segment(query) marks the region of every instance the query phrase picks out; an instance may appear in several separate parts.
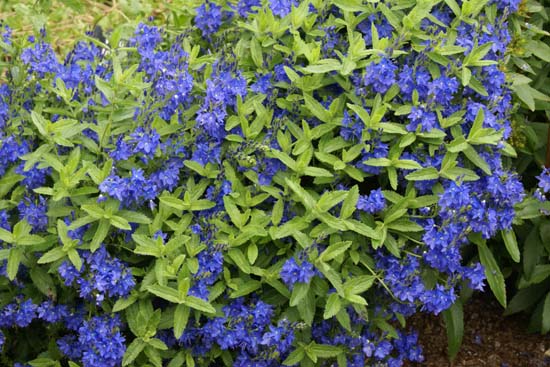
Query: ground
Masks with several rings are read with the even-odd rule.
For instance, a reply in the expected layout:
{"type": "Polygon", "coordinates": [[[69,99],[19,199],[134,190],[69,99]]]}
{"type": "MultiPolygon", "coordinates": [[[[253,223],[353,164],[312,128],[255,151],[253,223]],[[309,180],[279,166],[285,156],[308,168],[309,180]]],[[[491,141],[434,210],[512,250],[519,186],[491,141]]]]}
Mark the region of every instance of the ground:
{"type": "Polygon", "coordinates": [[[421,364],[416,364],[409,367],[429,366],[438,367],[450,366],[455,367],[543,367],[550,366],[550,336],[542,336],[538,334],[530,334],[526,332],[528,321],[527,315],[515,315],[507,317],[502,316],[503,309],[497,302],[487,297],[476,297],[466,304],[464,308],[465,328],[463,345],[453,364],[449,362],[446,351],[447,343],[445,328],[442,318],[423,315],[412,319],[412,326],[418,330],[424,350],[425,362],[421,364]]]}

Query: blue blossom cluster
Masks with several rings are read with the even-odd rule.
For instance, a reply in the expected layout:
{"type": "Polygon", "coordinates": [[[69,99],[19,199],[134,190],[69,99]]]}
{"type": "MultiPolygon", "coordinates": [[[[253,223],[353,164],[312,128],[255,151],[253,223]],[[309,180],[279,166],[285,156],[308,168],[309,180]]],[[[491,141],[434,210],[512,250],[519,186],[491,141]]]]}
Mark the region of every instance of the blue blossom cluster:
{"type": "Polygon", "coordinates": [[[356,205],[359,210],[366,212],[370,214],[375,214],[383,210],[386,206],[385,199],[384,195],[381,189],[377,189],[370,192],[369,195],[360,195],[356,205]]]}
{"type": "Polygon", "coordinates": [[[344,311],[349,315],[351,324],[353,329],[353,334],[346,330],[339,324],[331,320],[325,320],[315,324],[312,327],[312,335],[314,340],[320,344],[339,346],[349,348],[350,352],[346,354],[347,365],[354,367],[361,367],[371,363],[376,364],[378,363],[393,367],[398,367],[403,366],[405,362],[424,362],[424,357],[422,353],[422,349],[418,344],[418,335],[414,333],[407,334],[402,332],[398,332],[398,337],[393,339],[387,339],[382,335],[378,335],[369,329],[369,323],[350,310],[344,311]]]}
{"type": "MultiPolygon", "coordinates": [[[[125,339],[120,332],[121,322],[117,315],[112,317],[108,315],[96,316],[88,320],[83,308],[72,311],[64,304],[54,304],[50,299],[37,305],[30,299],[24,300],[19,296],[16,301],[5,306],[0,312],[1,316],[0,327],[6,329],[17,327],[22,328],[27,328],[34,322],[40,322],[62,326],[70,333],[56,341],[57,345],[63,354],[74,360],[82,361],[84,367],[112,367],[120,365],[126,348],[125,339]]],[[[6,341],[4,333],[0,331],[0,348],[6,341]]]]}
{"type": "Polygon", "coordinates": [[[96,316],[88,320],[84,319],[77,328],[71,329],[72,324],[67,323],[67,327],[75,332],[58,340],[59,349],[66,355],[72,359],[81,360],[84,366],[97,367],[101,366],[110,367],[120,366],[122,358],[126,350],[125,339],[120,330],[122,325],[120,318],[116,315],[112,317],[105,315],[103,316],[96,316]]]}
{"type": "Polygon", "coordinates": [[[282,319],[273,325],[274,307],[260,300],[254,300],[245,303],[244,298],[239,298],[222,308],[224,317],[216,317],[209,320],[204,324],[188,325],[183,334],[177,343],[192,350],[195,355],[204,355],[217,345],[221,350],[231,350],[236,351],[235,366],[257,366],[268,367],[280,365],[278,361],[284,359],[291,349],[294,339],[294,327],[289,321],[282,319]]]}
{"type": "MultiPolygon", "coordinates": [[[[2,244],[9,255],[1,274],[12,266],[34,266],[6,285],[6,294],[22,293],[28,296],[3,303],[0,346],[10,339],[12,329],[40,325],[53,334],[64,361],[80,361],[84,367],[120,366],[127,344],[159,338],[172,350],[168,352],[158,340],[125,355],[136,365],[149,359],[158,365],[172,364],[167,358],[192,358],[199,365],[280,366],[296,347],[312,342],[338,348],[350,366],[383,365],[394,367],[424,360],[416,333],[397,330],[391,334],[372,319],[393,325],[418,311],[439,315],[454,304],[461,286],[484,290],[485,270],[481,263],[463,261],[463,251],[473,237],[485,240],[511,228],[515,207],[525,196],[520,178],[504,164],[511,127],[512,96],[502,67],[511,37],[507,23],[510,12],[518,9],[519,1],[491,1],[492,9],[458,19],[446,1],[437,3],[413,26],[415,38],[399,29],[409,8],[392,11],[393,1],[368,2],[361,12],[343,3],[315,2],[304,7],[296,0],[240,0],[229,3],[208,0],[174,18],[189,25],[183,32],[140,23],[132,35],[112,34],[120,43],[106,50],[92,42],[77,42],[64,59],[58,58],[43,32],[22,42],[15,57],[26,74],[24,80],[0,85],[0,174],[2,178],[0,227],[10,232],[20,229],[14,224],[25,219],[38,245],[2,244]],[[68,261],[55,237],[57,220],[64,220],[82,265],[71,251],[68,261]],[[308,301],[291,307],[288,298],[304,289],[308,301]],[[327,294],[339,309],[329,318],[327,294]],[[44,296],[67,304],[32,303],[44,296]],[[133,319],[146,320],[147,332],[134,327],[133,319]],[[183,318],[187,324],[180,338],[173,336],[183,318]],[[90,242],[110,244],[91,251],[90,242]],[[372,286],[364,284],[364,275],[374,278],[372,286]],[[130,226],[121,226],[115,219],[123,218],[130,226]],[[318,313],[326,303],[325,316],[318,313]]],[[[550,191],[550,171],[545,168],[538,178],[540,200],[550,191]]],[[[301,354],[322,366],[335,363],[321,355],[301,354]]],[[[1,28],[2,47],[12,44],[10,28],[1,28]]]]}
{"type": "Polygon", "coordinates": [[[416,305],[421,305],[422,310],[437,314],[447,309],[453,304],[456,299],[454,288],[451,285],[446,287],[438,283],[434,289],[427,289],[421,277],[422,268],[418,257],[412,255],[408,255],[405,261],[400,261],[392,256],[382,256],[378,259],[377,268],[384,271],[384,281],[390,288],[394,296],[401,302],[416,305]]]}
{"type": "Polygon", "coordinates": [[[80,297],[84,299],[94,301],[99,305],[107,298],[127,297],[135,285],[135,281],[129,268],[117,258],[110,256],[104,246],[102,246],[94,252],[85,252],[81,255],[84,260],[82,268],[78,269],[72,264],[65,260],[59,267],[58,271],[66,286],[78,286],[80,297]]]}
{"type": "Polygon", "coordinates": [[[541,201],[546,201],[546,195],[550,190],[550,168],[544,167],[543,168],[539,176],[536,177],[538,181],[538,187],[536,191],[535,192],[535,196],[541,201]]]}
{"type": "Polygon", "coordinates": [[[206,300],[208,299],[209,293],[208,287],[214,284],[223,270],[223,255],[221,251],[212,248],[208,250],[202,251],[198,256],[199,271],[194,276],[195,282],[193,286],[189,291],[189,294],[206,300]]]}
{"type": "Polygon", "coordinates": [[[302,260],[300,264],[297,263],[293,256],[285,262],[282,267],[280,274],[281,278],[286,285],[291,289],[292,289],[295,283],[309,283],[312,277],[316,275],[316,272],[312,264],[306,260],[302,260]]]}
{"type": "Polygon", "coordinates": [[[21,220],[25,220],[32,226],[33,232],[41,232],[45,231],[48,225],[47,206],[46,198],[40,195],[32,194],[27,195],[29,196],[24,196],[18,204],[17,207],[19,213],[19,217],[21,220]]]}

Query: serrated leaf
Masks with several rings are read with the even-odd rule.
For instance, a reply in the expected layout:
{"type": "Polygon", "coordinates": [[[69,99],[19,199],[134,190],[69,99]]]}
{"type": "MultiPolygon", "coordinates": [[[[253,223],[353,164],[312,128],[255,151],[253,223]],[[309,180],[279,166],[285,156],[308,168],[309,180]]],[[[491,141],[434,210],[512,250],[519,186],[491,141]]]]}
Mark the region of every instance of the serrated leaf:
{"type": "Polygon", "coordinates": [[[413,172],[405,176],[406,179],[410,181],[421,181],[438,179],[439,177],[439,173],[436,168],[430,167],[426,168],[423,168],[413,172]]]}
{"type": "Polygon", "coordinates": [[[331,114],[314,98],[308,94],[304,94],[303,97],[304,97],[305,105],[310,111],[313,115],[323,122],[330,123],[332,119],[331,114]]]}
{"type": "Polygon", "coordinates": [[[341,241],[343,242],[339,242],[332,244],[323,251],[319,257],[320,260],[326,262],[331,260],[335,258],[346,251],[352,244],[352,242],[350,241],[341,241]]]}
{"type": "Polygon", "coordinates": [[[158,284],[147,286],[147,290],[151,293],[170,302],[177,304],[183,303],[179,293],[176,289],[170,287],[158,284]]]}
{"type": "Polygon", "coordinates": [[[326,304],[325,309],[323,316],[324,319],[328,319],[335,316],[340,310],[341,306],[341,302],[339,297],[337,293],[333,293],[328,296],[326,304]]]}
{"type": "Polygon", "coordinates": [[[183,333],[187,324],[190,312],[190,308],[182,304],[178,304],[174,312],[174,338],[179,339],[183,333]]]}
{"type": "Polygon", "coordinates": [[[289,303],[291,307],[298,305],[306,296],[309,290],[309,283],[296,283],[295,282],[294,287],[292,290],[291,297],[289,303]]]}
{"type": "Polygon", "coordinates": [[[126,366],[132,363],[139,355],[143,350],[145,348],[146,344],[141,338],[136,338],[130,344],[126,350],[122,362],[122,366],[126,366]]]}
{"type": "Polygon", "coordinates": [[[208,302],[199,298],[193,296],[189,296],[184,299],[184,304],[196,310],[206,313],[215,313],[216,311],[214,307],[208,302]]]}
{"type": "Polygon", "coordinates": [[[13,281],[15,278],[18,272],[19,267],[23,255],[21,250],[18,248],[10,248],[9,253],[7,261],[7,267],[6,271],[9,279],[13,281]]]}
{"type": "Polygon", "coordinates": [[[340,213],[340,218],[345,219],[349,218],[353,214],[356,209],[357,202],[359,198],[359,190],[357,185],[355,185],[349,190],[345,199],[344,199],[340,213]]]}

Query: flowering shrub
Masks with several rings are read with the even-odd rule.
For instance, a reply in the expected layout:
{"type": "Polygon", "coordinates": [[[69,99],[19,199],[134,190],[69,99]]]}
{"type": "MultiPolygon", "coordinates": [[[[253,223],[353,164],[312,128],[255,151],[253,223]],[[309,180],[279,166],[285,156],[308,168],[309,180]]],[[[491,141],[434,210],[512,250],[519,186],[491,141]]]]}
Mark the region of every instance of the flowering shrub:
{"type": "Polygon", "coordinates": [[[506,17],[518,7],[517,1],[329,1],[242,0],[237,3],[206,2],[188,11],[184,30],[140,24],[129,36],[118,30],[108,36],[108,45],[88,36],[60,61],[47,42],[45,32],[28,40],[12,39],[8,28],[3,27],[4,80],[0,96],[1,168],[0,256],[4,262],[2,286],[2,338],[4,363],[29,363],[34,366],[54,366],[66,361],[72,366],[189,366],[376,365],[402,366],[405,361],[423,361],[416,334],[406,326],[406,318],[418,312],[445,314],[454,351],[461,332],[455,327],[461,316],[460,290],[484,288],[485,279],[501,303],[506,304],[504,278],[486,241],[512,225],[515,205],[525,197],[518,177],[503,164],[503,157],[516,154],[506,140],[510,135],[511,94],[500,66],[510,39],[506,17]],[[53,342],[49,343],[36,330],[43,330],[53,342]]]}

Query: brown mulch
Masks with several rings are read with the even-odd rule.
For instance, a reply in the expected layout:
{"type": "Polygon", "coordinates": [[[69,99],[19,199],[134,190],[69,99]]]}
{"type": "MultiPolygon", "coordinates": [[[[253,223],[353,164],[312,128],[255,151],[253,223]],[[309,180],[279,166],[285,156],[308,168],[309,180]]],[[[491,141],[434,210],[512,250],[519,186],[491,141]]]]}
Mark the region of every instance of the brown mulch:
{"type": "Polygon", "coordinates": [[[464,317],[465,325],[463,345],[453,364],[449,362],[447,355],[447,340],[445,328],[442,317],[423,315],[413,317],[411,325],[414,329],[418,330],[420,341],[424,351],[425,362],[410,366],[446,367],[550,367],[550,337],[527,333],[528,317],[524,315],[502,316],[503,309],[497,302],[490,298],[484,297],[474,297],[464,307],[464,317]]]}

